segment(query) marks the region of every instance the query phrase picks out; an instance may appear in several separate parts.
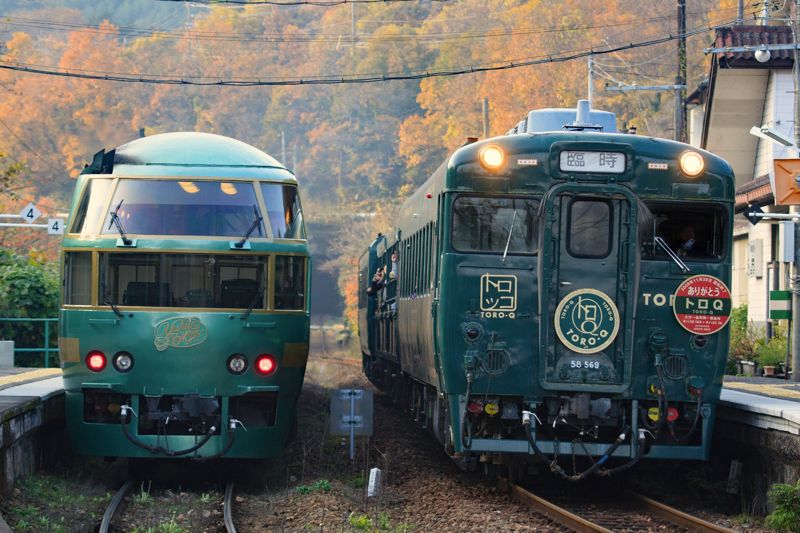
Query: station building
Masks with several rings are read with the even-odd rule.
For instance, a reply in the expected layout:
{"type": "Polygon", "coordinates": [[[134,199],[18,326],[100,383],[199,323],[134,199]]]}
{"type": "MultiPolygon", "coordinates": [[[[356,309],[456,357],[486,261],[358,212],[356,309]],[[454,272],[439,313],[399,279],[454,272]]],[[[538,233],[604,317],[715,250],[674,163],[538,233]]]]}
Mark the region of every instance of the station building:
{"type": "Polygon", "coordinates": [[[775,206],[773,194],[774,160],[797,158],[798,154],[793,146],[787,146],[763,135],[759,137],[750,133],[751,129],[765,127],[787,139],[794,139],[794,102],[796,86],[793,71],[793,50],[781,49],[759,54],[742,49],[770,45],[789,45],[794,42],[792,29],[782,21],[771,25],[738,25],[717,29],[713,49],[730,47],[730,51],[713,53],[709,77],[689,98],[690,109],[688,119],[690,143],[723,157],[732,165],[736,178],[736,193],[732,285],[733,306],[748,304],[748,320],[770,333],[768,303],[770,290],[789,290],[791,266],[787,259],[794,255],[794,231],[791,223],[765,219],[753,225],[743,214],[759,209],[767,213],[789,213],[789,206],[775,206]]]}

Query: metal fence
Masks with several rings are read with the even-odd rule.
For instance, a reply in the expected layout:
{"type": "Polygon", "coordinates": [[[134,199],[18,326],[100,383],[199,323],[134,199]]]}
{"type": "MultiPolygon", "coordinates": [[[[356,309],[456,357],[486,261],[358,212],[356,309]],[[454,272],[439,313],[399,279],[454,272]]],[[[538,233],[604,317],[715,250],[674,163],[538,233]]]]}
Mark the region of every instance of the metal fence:
{"type": "MultiPolygon", "coordinates": [[[[22,318],[0,317],[0,323],[4,322],[19,323],[43,323],[44,331],[43,339],[44,347],[26,347],[18,348],[16,341],[14,351],[16,365],[16,354],[40,353],[44,353],[44,368],[50,368],[50,356],[51,352],[58,354],[58,347],[52,347],[50,340],[51,332],[57,332],[57,324],[58,318],[22,318]],[[50,324],[54,324],[56,327],[52,328],[50,324]]],[[[37,365],[32,365],[28,363],[27,366],[39,366],[37,365]]],[[[39,361],[34,362],[39,363],[39,361]]]]}

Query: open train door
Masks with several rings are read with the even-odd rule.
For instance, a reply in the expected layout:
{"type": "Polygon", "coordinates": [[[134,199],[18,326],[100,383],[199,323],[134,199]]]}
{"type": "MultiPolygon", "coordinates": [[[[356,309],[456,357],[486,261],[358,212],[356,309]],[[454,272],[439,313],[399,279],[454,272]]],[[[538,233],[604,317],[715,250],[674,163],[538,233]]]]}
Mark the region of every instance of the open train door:
{"type": "Polygon", "coordinates": [[[635,296],[638,277],[637,266],[637,220],[638,206],[635,196],[625,187],[614,184],[569,183],[556,186],[543,198],[539,307],[541,313],[539,377],[541,386],[549,390],[614,393],[622,392],[630,385],[635,296]]]}

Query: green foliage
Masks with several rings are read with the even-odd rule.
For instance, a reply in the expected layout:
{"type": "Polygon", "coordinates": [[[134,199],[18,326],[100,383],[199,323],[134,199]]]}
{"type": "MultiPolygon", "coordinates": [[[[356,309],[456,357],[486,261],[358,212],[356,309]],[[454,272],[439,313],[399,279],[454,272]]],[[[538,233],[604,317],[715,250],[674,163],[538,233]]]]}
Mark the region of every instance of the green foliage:
{"type": "Polygon", "coordinates": [[[354,488],[363,488],[365,485],[365,480],[363,472],[360,472],[357,476],[350,480],[349,484],[354,488]]]}
{"type": "Polygon", "coordinates": [[[755,341],[755,349],[758,362],[761,367],[768,366],[775,366],[781,363],[785,362],[787,349],[787,339],[785,333],[785,328],[776,327],[772,338],[767,342],[762,338],[755,341]]]}
{"type": "Polygon", "coordinates": [[[373,521],[366,515],[361,515],[353,513],[349,516],[348,521],[351,526],[358,530],[363,531],[370,531],[373,525],[373,521]]]}
{"type": "Polygon", "coordinates": [[[775,509],[766,519],[766,525],[776,529],[790,531],[795,533],[800,532],[800,479],[794,484],[774,484],[768,493],[768,497],[771,503],[775,504],[775,509]]]}
{"type": "Polygon", "coordinates": [[[748,321],[748,312],[747,305],[743,304],[732,310],[730,321],[730,348],[726,371],[732,374],[736,372],[736,361],[743,360],[756,360],[760,366],[775,366],[785,361],[787,345],[786,326],[778,326],[774,327],[773,336],[769,341],[765,341],[765,334],[763,328],[755,328],[748,321]]]}
{"type": "MultiPolygon", "coordinates": [[[[25,258],[0,248],[0,316],[5,317],[30,318],[57,318],[59,297],[59,287],[57,266],[41,261],[33,257],[25,258]]],[[[44,324],[31,322],[0,322],[0,334],[2,338],[15,341],[17,347],[39,348],[44,346],[44,324]]],[[[17,361],[18,366],[43,366],[44,354],[37,354],[27,361],[17,361]]],[[[50,325],[50,347],[56,347],[58,337],[56,323],[50,325]]],[[[55,352],[50,354],[56,359],[51,361],[51,366],[57,366],[58,362],[55,352]]]]}
{"type": "Polygon", "coordinates": [[[141,483],[140,489],[139,493],[134,496],[134,501],[141,504],[146,504],[151,501],[151,496],[150,492],[152,483],[153,482],[149,481],[148,482],[147,490],[144,486],[144,482],[141,483]]]}
{"type": "Polygon", "coordinates": [[[301,494],[307,494],[315,492],[326,492],[330,491],[331,487],[330,481],[323,479],[309,485],[301,485],[296,488],[296,491],[301,494]]]}

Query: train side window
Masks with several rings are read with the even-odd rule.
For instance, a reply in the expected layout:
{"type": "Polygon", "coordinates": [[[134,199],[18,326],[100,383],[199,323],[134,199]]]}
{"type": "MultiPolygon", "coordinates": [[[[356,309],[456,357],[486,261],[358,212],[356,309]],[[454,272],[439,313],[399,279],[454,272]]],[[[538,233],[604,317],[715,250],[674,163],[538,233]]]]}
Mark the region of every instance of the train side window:
{"type": "Polygon", "coordinates": [[[532,198],[460,196],[453,202],[452,245],[457,251],[466,252],[503,254],[508,242],[508,254],[535,254],[538,246],[537,212],[539,201],[532,198]]]}
{"type": "Polygon", "coordinates": [[[224,308],[247,309],[252,304],[252,309],[265,309],[267,256],[209,255],[205,254],[103,253],[100,257],[100,267],[99,286],[101,305],[110,301],[119,305],[153,307],[200,308],[224,308]]]}
{"type": "Polygon", "coordinates": [[[280,310],[303,310],[305,306],[305,258],[300,256],[275,256],[275,278],[274,282],[275,296],[274,308],[280,310]]]}
{"type": "Polygon", "coordinates": [[[642,229],[642,259],[670,260],[666,251],[656,243],[655,237],[660,237],[675,254],[687,261],[699,261],[720,260],[725,252],[727,216],[724,206],[709,204],[691,204],[648,202],[647,206],[651,215],[642,229]]]}
{"type": "Polygon", "coordinates": [[[95,231],[99,222],[103,216],[103,209],[105,204],[112,180],[108,179],[96,179],[89,179],[75,214],[75,218],[70,229],[71,233],[89,234],[95,231]]]}
{"type": "Polygon", "coordinates": [[[262,183],[261,187],[269,221],[271,226],[274,238],[305,239],[305,234],[302,217],[302,212],[296,187],[277,183],[262,183]]]}
{"type": "Polygon", "coordinates": [[[91,283],[92,269],[91,252],[66,252],[64,259],[64,304],[69,305],[89,305],[91,302],[91,283]]]}
{"type": "Polygon", "coordinates": [[[604,200],[594,199],[574,199],[569,206],[568,251],[573,257],[594,258],[600,258],[605,257],[610,253],[612,245],[612,207],[610,203],[604,200]]]}

